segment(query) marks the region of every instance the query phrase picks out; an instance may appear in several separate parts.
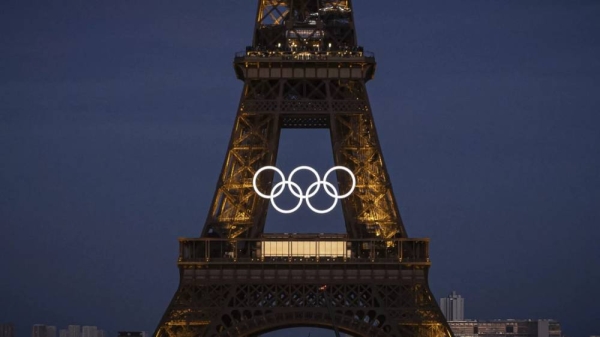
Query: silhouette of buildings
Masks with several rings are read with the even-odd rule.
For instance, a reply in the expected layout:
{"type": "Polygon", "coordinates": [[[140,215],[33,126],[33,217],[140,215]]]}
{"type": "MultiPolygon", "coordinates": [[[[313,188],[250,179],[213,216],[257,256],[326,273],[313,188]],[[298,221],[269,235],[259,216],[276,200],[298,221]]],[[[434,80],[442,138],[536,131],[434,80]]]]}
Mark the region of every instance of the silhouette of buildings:
{"type": "Polygon", "coordinates": [[[81,337],[81,329],[79,325],[70,325],[67,327],[68,333],[67,337],[81,337]]]}
{"type": "Polygon", "coordinates": [[[11,323],[7,323],[5,324],[0,324],[0,337],[14,337],[15,335],[14,325],[11,323]]]}
{"type": "Polygon", "coordinates": [[[441,298],[440,303],[440,308],[442,311],[448,322],[453,321],[464,321],[464,299],[454,291],[447,297],[441,298]]]}
{"type": "Polygon", "coordinates": [[[454,291],[447,297],[440,299],[440,307],[447,320],[450,327],[456,337],[496,337],[499,335],[506,337],[561,337],[562,333],[560,323],[554,320],[548,319],[506,319],[484,320],[466,320],[464,317],[464,298],[454,291]]]}
{"type": "Polygon", "coordinates": [[[31,337],[46,337],[46,325],[40,324],[34,324],[32,328],[32,332],[31,337]]]}
{"type": "Polygon", "coordinates": [[[96,326],[83,326],[82,329],[82,337],[97,337],[97,332],[98,330],[96,326]]]}
{"type": "Polygon", "coordinates": [[[117,337],[147,337],[147,333],[144,331],[119,331],[117,337]]]}
{"type": "Polygon", "coordinates": [[[46,326],[46,337],[57,337],[56,334],[57,331],[56,326],[46,326]]]}
{"type": "MultiPolygon", "coordinates": [[[[32,337],[104,337],[108,337],[106,331],[99,329],[95,326],[83,326],[83,328],[79,325],[70,325],[65,329],[60,329],[57,336],[57,330],[56,326],[49,326],[41,324],[37,324],[32,327],[32,337]]],[[[14,337],[14,329],[11,328],[13,332],[11,334],[3,335],[5,334],[0,334],[0,337],[14,337]]],[[[4,332],[4,325],[0,325],[0,333],[4,332]]]]}
{"type": "Polygon", "coordinates": [[[507,337],[561,337],[562,333],[560,323],[554,320],[544,319],[533,320],[531,319],[506,319],[502,320],[482,320],[450,321],[448,322],[453,332],[456,337],[496,337],[500,335],[507,337]]]}

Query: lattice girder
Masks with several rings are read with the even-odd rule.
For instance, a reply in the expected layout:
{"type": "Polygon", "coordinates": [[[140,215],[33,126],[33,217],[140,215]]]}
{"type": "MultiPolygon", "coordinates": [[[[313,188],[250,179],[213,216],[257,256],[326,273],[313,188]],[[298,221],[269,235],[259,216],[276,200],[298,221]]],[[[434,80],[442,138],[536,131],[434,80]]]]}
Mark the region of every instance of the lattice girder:
{"type": "Polygon", "coordinates": [[[336,164],[348,167],[355,173],[357,184],[357,190],[342,203],[346,217],[346,224],[349,233],[356,233],[379,236],[384,238],[399,237],[407,237],[397,208],[383,159],[372,117],[369,111],[363,112],[359,111],[352,114],[339,113],[335,115],[332,124],[332,139],[334,150],[334,157],[336,164]]]}
{"type": "MultiPolygon", "coordinates": [[[[274,164],[281,127],[330,127],[335,164],[349,167],[355,174],[357,182],[356,192],[342,202],[347,230],[351,237],[380,236],[386,238],[407,236],[399,215],[387,174],[363,83],[352,80],[299,80],[281,79],[277,80],[247,80],[230,145],[214,201],[211,215],[207,221],[203,235],[211,231],[221,237],[248,237],[256,233],[262,233],[268,204],[256,195],[251,184],[254,173],[261,167],[274,164]],[[268,112],[261,109],[257,102],[261,102],[268,112]],[[322,113],[324,118],[315,118],[322,113]]],[[[341,174],[338,183],[342,190],[348,190],[351,181],[341,174]]],[[[266,182],[273,175],[267,175],[258,180],[267,191],[271,186],[266,182]]]]}
{"type": "Polygon", "coordinates": [[[279,135],[278,119],[276,116],[245,112],[240,109],[234,127],[229,148],[219,181],[210,213],[203,231],[203,237],[211,234],[220,237],[237,237],[245,233],[246,236],[250,235],[250,231],[260,225],[259,220],[265,216],[267,206],[264,199],[257,197],[252,186],[252,179],[256,171],[261,167],[275,164],[279,135]]]}
{"type": "Polygon", "coordinates": [[[189,279],[183,282],[171,305],[170,315],[163,318],[163,328],[159,333],[160,337],[172,336],[168,327],[179,326],[194,332],[196,336],[252,336],[285,327],[300,326],[313,326],[330,327],[333,319],[340,330],[358,336],[404,336],[401,332],[417,333],[409,336],[449,336],[446,326],[439,321],[441,313],[432,298],[424,278],[412,279],[389,279],[364,283],[334,281],[328,284],[309,282],[305,279],[295,283],[287,280],[237,282],[233,280],[215,279],[210,280],[189,279]]]}
{"type": "Polygon", "coordinates": [[[263,0],[259,2],[256,20],[253,47],[258,50],[335,50],[356,47],[356,41],[351,2],[346,0],[263,0]]]}

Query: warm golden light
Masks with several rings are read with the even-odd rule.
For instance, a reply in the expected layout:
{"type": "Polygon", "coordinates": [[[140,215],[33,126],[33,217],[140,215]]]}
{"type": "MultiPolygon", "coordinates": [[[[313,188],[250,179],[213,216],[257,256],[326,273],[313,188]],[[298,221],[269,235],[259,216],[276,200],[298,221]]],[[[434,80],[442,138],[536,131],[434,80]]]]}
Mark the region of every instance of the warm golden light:
{"type": "Polygon", "coordinates": [[[346,256],[346,241],[265,241],[261,243],[263,247],[261,257],[313,257],[342,257],[346,256]]]}

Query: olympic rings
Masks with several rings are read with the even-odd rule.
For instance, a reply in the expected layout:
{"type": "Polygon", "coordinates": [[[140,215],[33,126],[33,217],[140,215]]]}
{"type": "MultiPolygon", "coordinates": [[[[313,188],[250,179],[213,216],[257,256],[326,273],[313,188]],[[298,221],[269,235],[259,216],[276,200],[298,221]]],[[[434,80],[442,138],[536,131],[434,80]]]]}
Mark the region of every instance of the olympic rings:
{"type": "Polygon", "coordinates": [[[356,186],[356,178],[351,170],[342,166],[334,166],[326,172],[322,181],[318,172],[310,166],[300,166],[291,171],[288,181],[281,170],[273,166],[266,166],[257,170],[253,178],[253,187],[256,193],[262,198],[269,199],[273,207],[279,212],[285,214],[291,214],[301,207],[303,200],[305,200],[309,208],[314,212],[320,214],[324,214],[329,212],[334,209],[337,204],[338,200],[348,197],[354,190],[356,186]],[[350,176],[352,180],[352,187],[348,192],[342,195],[338,195],[338,192],[335,186],[326,180],[330,174],[337,170],[341,170],[347,172],[350,176]],[[258,175],[266,170],[271,170],[275,172],[280,176],[282,181],[273,186],[270,194],[265,194],[259,191],[256,183],[258,175]],[[328,195],[334,199],[333,203],[329,208],[322,210],[314,207],[310,202],[310,198],[314,197],[319,192],[321,185],[328,195]],[[312,183],[307,189],[305,194],[299,185],[292,181],[293,176],[300,171],[309,171],[315,176],[316,182],[312,183]],[[274,200],[284,192],[287,185],[291,194],[298,198],[298,203],[290,209],[281,209],[274,200]]]}

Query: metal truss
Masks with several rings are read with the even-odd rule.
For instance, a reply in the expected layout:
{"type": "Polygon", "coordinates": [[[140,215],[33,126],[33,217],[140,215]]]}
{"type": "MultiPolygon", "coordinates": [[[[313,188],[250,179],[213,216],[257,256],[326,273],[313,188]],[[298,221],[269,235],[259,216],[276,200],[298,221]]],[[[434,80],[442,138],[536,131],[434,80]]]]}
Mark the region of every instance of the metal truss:
{"type": "MultiPolygon", "coordinates": [[[[229,147],[211,210],[202,236],[212,233],[219,237],[256,237],[263,232],[268,204],[253,191],[252,184],[254,173],[263,166],[275,164],[281,128],[330,128],[335,164],[351,168],[357,179],[357,190],[342,203],[348,233],[355,238],[380,236],[384,238],[407,237],[395,202],[390,182],[383,159],[365,88],[364,82],[351,80],[334,80],[310,79],[298,80],[281,79],[277,80],[247,80],[229,147]]],[[[341,174],[338,181],[341,190],[348,190],[350,182],[341,174]]],[[[268,189],[272,176],[265,176],[258,182],[268,189]]]]}
{"type": "MultiPolygon", "coordinates": [[[[428,287],[428,239],[409,239],[399,213],[379,142],[365,85],[374,76],[375,57],[357,45],[351,0],[258,0],[253,44],[234,57],[234,70],[244,86],[230,140],[209,213],[200,238],[181,240],[179,258],[180,284],[155,333],[155,337],[254,336],[278,329],[299,326],[316,326],[338,329],[354,336],[452,337],[452,333],[428,287]],[[335,164],[349,168],[356,177],[356,190],[341,202],[347,234],[288,236],[263,233],[269,202],[258,196],[253,189],[253,177],[259,168],[276,164],[281,128],[329,128],[335,164]],[[308,256],[293,251],[293,245],[319,245],[325,241],[342,248],[336,255],[325,255],[317,248],[308,256]],[[281,256],[264,250],[269,240],[289,241],[290,250],[281,256]]],[[[256,181],[262,191],[269,191],[274,174],[266,172],[256,181]]],[[[351,183],[346,175],[339,174],[337,180],[339,191],[348,191],[351,183]]]]}
{"type": "Polygon", "coordinates": [[[350,0],[261,0],[259,4],[256,20],[255,29],[254,47],[260,49],[282,50],[287,49],[301,50],[314,49],[322,50],[342,48],[355,45],[356,37],[350,0]]]}
{"type": "Polygon", "coordinates": [[[235,238],[245,233],[245,236],[256,235],[252,229],[256,232],[262,231],[268,205],[263,198],[257,198],[252,186],[252,178],[257,169],[263,166],[275,164],[279,135],[279,122],[275,115],[271,115],[240,111],[235,123],[229,148],[216,191],[213,203],[202,236],[213,236],[235,238]]]}
{"type": "Polygon", "coordinates": [[[208,283],[203,280],[199,282],[192,281],[181,286],[178,291],[177,306],[173,306],[166,320],[171,324],[162,326],[160,333],[164,336],[253,336],[284,327],[305,326],[317,326],[330,327],[333,321],[340,331],[358,336],[436,336],[449,335],[447,326],[439,322],[440,318],[438,312],[426,286],[409,282],[405,284],[357,283],[302,284],[227,283],[228,284],[208,283]],[[332,310],[331,314],[328,309],[328,305],[332,310]]]}
{"type": "Polygon", "coordinates": [[[222,239],[210,238],[180,239],[179,264],[181,275],[180,286],[162,320],[156,335],[162,337],[193,336],[254,336],[284,327],[305,326],[335,327],[341,331],[357,336],[450,336],[449,329],[427,285],[428,260],[428,239],[350,239],[341,234],[317,235],[310,234],[294,235],[271,234],[259,239],[222,239]],[[307,257],[291,249],[282,254],[266,251],[259,252],[256,248],[266,247],[268,242],[286,242],[290,248],[294,244],[315,245],[338,242],[348,249],[335,256],[307,257]]]}

